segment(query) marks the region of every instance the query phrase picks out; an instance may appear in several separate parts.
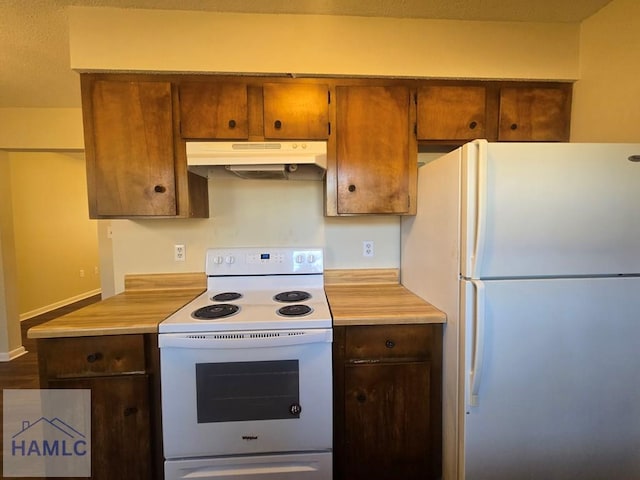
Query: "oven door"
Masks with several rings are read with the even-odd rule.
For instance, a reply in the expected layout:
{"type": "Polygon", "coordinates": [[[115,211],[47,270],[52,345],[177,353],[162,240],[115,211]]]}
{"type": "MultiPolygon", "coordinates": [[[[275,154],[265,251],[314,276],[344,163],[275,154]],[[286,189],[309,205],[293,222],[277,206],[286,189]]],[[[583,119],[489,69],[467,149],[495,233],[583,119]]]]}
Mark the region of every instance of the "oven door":
{"type": "Polygon", "coordinates": [[[162,407],[164,452],[165,459],[277,452],[330,450],[332,443],[332,420],[331,329],[181,334],[159,334],[161,365],[162,407]]]}

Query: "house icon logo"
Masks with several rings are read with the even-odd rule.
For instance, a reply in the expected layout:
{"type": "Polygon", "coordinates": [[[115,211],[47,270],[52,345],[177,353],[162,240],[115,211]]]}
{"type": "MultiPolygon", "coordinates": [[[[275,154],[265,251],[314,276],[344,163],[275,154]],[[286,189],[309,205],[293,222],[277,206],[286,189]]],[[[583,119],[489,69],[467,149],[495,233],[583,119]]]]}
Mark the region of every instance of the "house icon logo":
{"type": "Polygon", "coordinates": [[[91,389],[3,389],[2,470],[1,478],[18,477],[43,477],[47,478],[62,477],[91,477],[92,438],[91,429],[91,389]]]}
{"type": "Polygon", "coordinates": [[[85,435],[57,417],[52,419],[41,417],[33,422],[22,420],[22,429],[12,436],[11,449],[11,455],[16,456],[83,456],[87,454],[87,443],[85,435]]]}

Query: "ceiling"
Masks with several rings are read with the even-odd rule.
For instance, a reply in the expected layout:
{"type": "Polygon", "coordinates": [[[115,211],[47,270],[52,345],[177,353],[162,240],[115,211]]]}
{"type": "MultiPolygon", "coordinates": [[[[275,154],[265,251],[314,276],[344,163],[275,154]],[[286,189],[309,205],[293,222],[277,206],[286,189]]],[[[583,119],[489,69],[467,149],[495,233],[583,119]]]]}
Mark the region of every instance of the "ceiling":
{"type": "Polygon", "coordinates": [[[342,0],[105,0],[1,0],[0,5],[0,108],[23,107],[76,107],[80,105],[79,83],[77,74],[69,69],[67,6],[75,6],[191,10],[226,12],[338,15],[494,21],[568,22],[579,23],[613,0],[342,0]]]}

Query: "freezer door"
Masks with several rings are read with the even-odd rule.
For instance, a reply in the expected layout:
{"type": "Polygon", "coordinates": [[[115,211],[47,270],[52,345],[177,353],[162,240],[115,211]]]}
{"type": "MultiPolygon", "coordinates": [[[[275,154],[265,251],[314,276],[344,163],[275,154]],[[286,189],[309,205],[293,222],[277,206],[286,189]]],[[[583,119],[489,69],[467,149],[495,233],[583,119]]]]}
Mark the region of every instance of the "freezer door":
{"type": "Polygon", "coordinates": [[[525,479],[570,480],[640,479],[640,358],[637,347],[640,329],[640,278],[578,279],[481,281],[463,282],[464,394],[464,408],[460,413],[464,440],[460,449],[461,478],[469,480],[502,480],[525,479]]]}
{"type": "Polygon", "coordinates": [[[640,162],[630,161],[629,157],[640,154],[640,144],[491,143],[481,140],[463,146],[462,242],[461,272],[465,278],[487,278],[590,275],[598,274],[607,275],[640,273],[640,257],[637,253],[640,234],[640,209],[637,201],[640,190],[640,162]]]}

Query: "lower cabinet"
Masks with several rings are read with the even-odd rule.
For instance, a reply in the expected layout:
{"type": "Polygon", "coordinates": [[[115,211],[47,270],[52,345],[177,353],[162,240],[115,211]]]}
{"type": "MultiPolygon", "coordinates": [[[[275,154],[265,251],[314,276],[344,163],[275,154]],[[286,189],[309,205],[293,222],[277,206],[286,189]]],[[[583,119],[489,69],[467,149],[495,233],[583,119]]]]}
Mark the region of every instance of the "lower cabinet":
{"type": "Polygon", "coordinates": [[[156,480],[162,478],[161,435],[159,404],[154,399],[158,398],[159,384],[156,335],[116,335],[108,336],[38,339],[38,351],[41,388],[91,389],[91,480],[116,479],[123,480],[156,480]]]}
{"type": "Polygon", "coordinates": [[[334,480],[416,479],[438,479],[442,475],[442,324],[420,324],[416,325],[394,325],[334,327],[334,480]]]}

